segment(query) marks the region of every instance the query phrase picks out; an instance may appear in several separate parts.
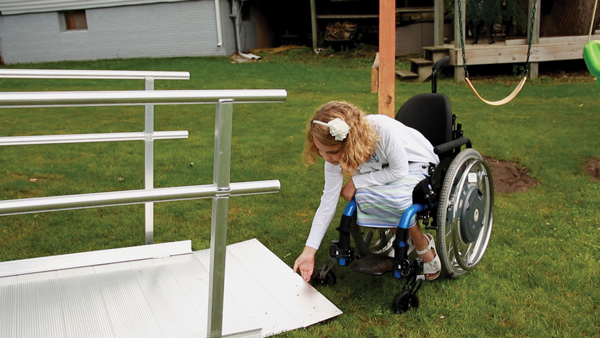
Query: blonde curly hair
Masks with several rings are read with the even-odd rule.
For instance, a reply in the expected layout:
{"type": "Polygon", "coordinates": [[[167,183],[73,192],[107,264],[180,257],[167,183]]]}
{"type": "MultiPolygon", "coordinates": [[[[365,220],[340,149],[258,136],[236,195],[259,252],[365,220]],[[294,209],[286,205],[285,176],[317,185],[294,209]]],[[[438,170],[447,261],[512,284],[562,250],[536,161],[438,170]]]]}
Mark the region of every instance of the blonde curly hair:
{"type": "Polygon", "coordinates": [[[358,171],[359,165],[367,161],[371,155],[375,153],[375,144],[378,138],[372,126],[366,118],[366,113],[357,107],[347,102],[341,101],[332,101],[321,106],[307,124],[306,138],[302,155],[303,163],[308,166],[314,164],[319,156],[318,150],[314,142],[314,138],[324,145],[329,146],[335,146],[342,142],[342,155],[340,160],[340,164],[344,174],[352,175],[358,171]],[[328,127],[312,122],[315,120],[327,123],[335,118],[339,118],[347,123],[350,128],[348,135],[344,141],[336,141],[331,135],[328,127]]]}

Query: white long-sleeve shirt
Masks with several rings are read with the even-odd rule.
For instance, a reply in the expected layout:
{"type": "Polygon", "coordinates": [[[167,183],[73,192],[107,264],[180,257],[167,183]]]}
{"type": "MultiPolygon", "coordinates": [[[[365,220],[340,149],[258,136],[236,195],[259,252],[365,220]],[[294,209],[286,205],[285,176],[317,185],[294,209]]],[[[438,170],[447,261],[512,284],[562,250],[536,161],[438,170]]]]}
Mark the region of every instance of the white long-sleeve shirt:
{"type": "MultiPolygon", "coordinates": [[[[367,116],[367,120],[371,123],[379,139],[375,144],[375,153],[380,162],[375,164],[363,163],[359,168],[360,172],[352,177],[354,184],[357,189],[370,186],[384,185],[399,179],[408,174],[408,162],[432,163],[439,164],[439,158],[433,151],[433,145],[419,132],[386,115],[376,114],[367,116]]],[[[313,248],[318,249],[330,223],[334,217],[343,184],[343,177],[340,164],[336,165],[325,162],[324,172],[325,180],[324,189],[320,204],[315,214],[310,232],[306,245],[313,248]]]]}

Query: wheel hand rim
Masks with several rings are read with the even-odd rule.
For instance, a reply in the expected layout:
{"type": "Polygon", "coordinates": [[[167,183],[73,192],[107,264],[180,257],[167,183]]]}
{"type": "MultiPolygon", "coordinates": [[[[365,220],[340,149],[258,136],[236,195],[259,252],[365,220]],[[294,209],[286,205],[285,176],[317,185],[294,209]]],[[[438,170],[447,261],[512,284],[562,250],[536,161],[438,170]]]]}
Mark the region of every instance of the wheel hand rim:
{"type": "Polygon", "coordinates": [[[469,148],[460,152],[445,169],[447,172],[444,178],[439,200],[439,205],[437,215],[437,245],[443,267],[449,277],[456,278],[466,273],[478,264],[486,250],[490,237],[493,224],[493,183],[492,174],[487,164],[483,158],[476,150],[469,148]],[[471,236],[467,242],[473,242],[472,246],[465,245],[460,240],[461,230],[458,226],[457,215],[465,214],[462,209],[461,192],[464,196],[464,185],[472,168],[479,169],[471,175],[471,184],[468,189],[473,193],[474,182],[488,203],[480,206],[480,218],[484,217],[483,223],[479,223],[477,227],[484,223],[485,227],[480,227],[478,237],[471,236]]]}
{"type": "MultiPolygon", "coordinates": [[[[453,208],[452,229],[453,234],[452,238],[454,255],[453,256],[455,262],[464,270],[472,270],[481,260],[485,252],[491,233],[491,227],[492,213],[484,212],[483,217],[488,217],[488,219],[483,221],[482,228],[478,237],[473,243],[465,243],[461,237],[459,225],[460,219],[457,214],[464,201],[461,199],[464,197],[462,193],[469,184],[477,185],[483,192],[488,192],[490,188],[489,177],[486,173],[489,173],[489,168],[486,163],[474,158],[469,158],[463,163],[465,164],[463,172],[458,184],[455,185],[455,189],[453,195],[453,205],[458,205],[459,208],[453,208]],[[474,177],[469,174],[476,174],[476,182],[466,181],[474,177]]],[[[483,193],[486,198],[486,210],[490,210],[492,203],[492,199],[488,193],[483,193]]]]}

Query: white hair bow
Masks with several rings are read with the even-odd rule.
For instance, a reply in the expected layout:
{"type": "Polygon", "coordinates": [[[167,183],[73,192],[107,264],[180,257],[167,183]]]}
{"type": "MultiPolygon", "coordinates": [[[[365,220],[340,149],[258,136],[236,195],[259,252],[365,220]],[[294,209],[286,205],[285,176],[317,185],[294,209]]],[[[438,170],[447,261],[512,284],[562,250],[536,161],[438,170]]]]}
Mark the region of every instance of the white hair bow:
{"type": "Polygon", "coordinates": [[[333,136],[336,141],[343,141],[347,137],[350,127],[346,122],[339,118],[335,118],[327,123],[317,120],[313,120],[312,123],[323,125],[328,127],[330,131],[331,136],[333,136]]]}

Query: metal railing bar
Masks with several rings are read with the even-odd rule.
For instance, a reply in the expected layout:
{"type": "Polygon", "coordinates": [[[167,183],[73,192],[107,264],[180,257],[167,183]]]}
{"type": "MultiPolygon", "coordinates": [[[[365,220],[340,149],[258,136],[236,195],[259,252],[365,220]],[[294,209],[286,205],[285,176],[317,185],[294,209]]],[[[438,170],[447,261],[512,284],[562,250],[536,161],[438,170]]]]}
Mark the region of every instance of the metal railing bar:
{"type": "Polygon", "coordinates": [[[279,192],[280,182],[276,180],[261,181],[241,182],[231,183],[228,190],[218,189],[215,184],[206,185],[175,187],[151,189],[96,193],[69,195],[33,198],[0,201],[0,216],[4,216],[20,214],[91,208],[137,204],[149,202],[160,202],[218,197],[224,197],[248,195],[279,192]]]}
{"type": "Polygon", "coordinates": [[[77,70],[33,69],[0,69],[0,78],[35,78],[39,79],[43,78],[52,79],[144,79],[149,77],[159,80],[190,80],[190,72],[160,71],[122,71],[100,70],[77,70]]]}
{"type": "MultiPolygon", "coordinates": [[[[209,276],[209,300],[207,334],[211,337],[221,337],[222,335],[225,275],[224,271],[226,256],[227,233],[229,200],[228,195],[216,196],[212,199],[211,233],[209,276]]],[[[230,185],[231,144],[232,138],[233,104],[231,100],[223,99],[216,107],[213,176],[213,182],[218,190],[226,190],[230,185]]]]}
{"type": "Polygon", "coordinates": [[[49,144],[84,143],[93,142],[137,141],[141,140],[144,141],[149,138],[153,140],[178,139],[184,139],[189,137],[188,131],[158,131],[148,135],[143,132],[113,133],[83,134],[50,135],[30,136],[16,136],[0,137],[0,146],[34,145],[49,144]]]}
{"type": "Polygon", "coordinates": [[[87,91],[65,92],[6,92],[0,93],[0,108],[8,108],[66,106],[128,105],[153,104],[165,105],[172,104],[200,104],[204,103],[216,104],[224,98],[232,100],[236,103],[281,102],[285,102],[287,97],[287,90],[279,89],[243,89],[241,90],[168,90],[136,91],[87,91]]]}
{"type": "MultiPolygon", "coordinates": [[[[144,188],[150,190],[154,188],[154,140],[148,136],[144,142],[144,188]]],[[[149,244],[153,243],[154,225],[154,203],[150,202],[145,203],[145,214],[144,219],[145,227],[145,243],[149,244]]],[[[147,135],[154,133],[154,104],[145,104],[144,121],[144,133],[147,135]]],[[[153,78],[146,78],[144,81],[144,90],[149,91],[155,91],[153,78]]]]}

